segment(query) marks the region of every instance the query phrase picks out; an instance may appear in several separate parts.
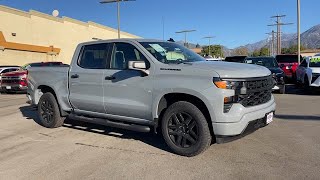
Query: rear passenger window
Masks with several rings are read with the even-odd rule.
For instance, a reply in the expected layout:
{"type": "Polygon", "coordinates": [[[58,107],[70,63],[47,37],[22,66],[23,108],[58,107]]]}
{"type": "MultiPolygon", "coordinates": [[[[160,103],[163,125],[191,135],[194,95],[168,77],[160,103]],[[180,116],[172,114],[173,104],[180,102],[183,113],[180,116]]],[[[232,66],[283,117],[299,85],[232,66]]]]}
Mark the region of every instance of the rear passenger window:
{"type": "Polygon", "coordinates": [[[79,58],[78,65],[81,67],[87,69],[105,69],[106,67],[107,61],[108,49],[109,45],[105,43],[103,44],[99,44],[87,45],[83,47],[80,59],[79,58]]]}

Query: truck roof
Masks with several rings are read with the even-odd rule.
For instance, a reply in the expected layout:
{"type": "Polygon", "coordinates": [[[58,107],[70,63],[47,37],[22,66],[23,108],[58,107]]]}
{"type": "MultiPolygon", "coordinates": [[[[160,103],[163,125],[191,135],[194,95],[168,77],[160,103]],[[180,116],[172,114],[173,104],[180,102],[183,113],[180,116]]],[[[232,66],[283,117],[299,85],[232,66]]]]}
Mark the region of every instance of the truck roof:
{"type": "Polygon", "coordinates": [[[119,42],[167,42],[171,43],[168,41],[158,40],[154,39],[150,39],[134,38],[123,38],[119,39],[111,39],[105,40],[91,41],[80,43],[80,45],[97,44],[102,43],[119,42]]]}

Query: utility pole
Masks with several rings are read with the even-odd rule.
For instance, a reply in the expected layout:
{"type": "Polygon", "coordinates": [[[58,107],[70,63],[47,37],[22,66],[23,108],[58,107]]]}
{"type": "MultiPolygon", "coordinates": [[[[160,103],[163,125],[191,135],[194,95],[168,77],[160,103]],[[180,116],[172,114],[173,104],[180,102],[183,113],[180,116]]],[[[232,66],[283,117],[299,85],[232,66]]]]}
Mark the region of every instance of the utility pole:
{"type": "Polygon", "coordinates": [[[287,15],[277,15],[275,16],[270,17],[272,18],[276,18],[275,24],[267,25],[270,26],[277,26],[277,54],[281,54],[281,26],[294,24],[292,23],[283,23],[281,22],[281,18],[285,17],[287,15]]]}
{"type": "Polygon", "coordinates": [[[185,46],[188,47],[187,38],[187,33],[193,32],[197,30],[183,30],[181,31],[176,32],[177,34],[184,33],[185,37],[184,38],[185,42],[185,46]]]}
{"type": "Polygon", "coordinates": [[[104,0],[99,3],[101,4],[116,3],[117,3],[117,16],[118,32],[118,39],[120,39],[120,2],[129,1],[136,1],[134,0],[104,0]]]}
{"type": "Polygon", "coordinates": [[[300,0],[297,0],[297,37],[298,35],[297,39],[298,53],[297,51],[298,57],[298,61],[299,65],[301,60],[300,59],[301,51],[300,47],[301,49],[301,44],[300,29],[300,0]]]}
{"type": "Polygon", "coordinates": [[[275,36],[276,32],[273,30],[272,29],[271,33],[267,33],[265,34],[271,35],[271,56],[274,56],[275,54],[275,36]]]}
{"type": "Polygon", "coordinates": [[[211,46],[210,48],[211,44],[211,39],[215,37],[216,36],[206,36],[208,37],[204,37],[204,39],[208,39],[209,40],[208,51],[209,49],[209,54],[208,54],[210,57],[211,53],[211,46]]]}

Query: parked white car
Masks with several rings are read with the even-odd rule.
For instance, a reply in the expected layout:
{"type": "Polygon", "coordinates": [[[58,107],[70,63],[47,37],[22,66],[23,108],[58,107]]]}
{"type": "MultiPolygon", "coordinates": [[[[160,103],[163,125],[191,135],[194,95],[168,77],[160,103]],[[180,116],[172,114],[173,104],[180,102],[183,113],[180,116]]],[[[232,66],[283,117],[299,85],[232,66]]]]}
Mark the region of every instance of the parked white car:
{"type": "Polygon", "coordinates": [[[306,87],[320,87],[320,54],[319,56],[309,57],[305,58],[299,66],[296,71],[297,78],[297,82],[302,84],[306,87]]]}

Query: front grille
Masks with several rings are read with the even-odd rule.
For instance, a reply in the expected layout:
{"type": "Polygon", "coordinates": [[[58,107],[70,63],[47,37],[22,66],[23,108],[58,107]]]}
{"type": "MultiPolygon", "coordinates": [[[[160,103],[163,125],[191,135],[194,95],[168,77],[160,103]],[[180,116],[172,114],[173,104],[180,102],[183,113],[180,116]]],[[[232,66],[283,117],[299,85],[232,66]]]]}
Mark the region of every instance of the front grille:
{"type": "Polygon", "coordinates": [[[274,85],[274,80],[271,75],[267,77],[251,80],[249,79],[245,81],[244,80],[244,84],[247,89],[247,93],[244,95],[239,95],[239,103],[246,107],[254,106],[266,103],[271,100],[272,93],[272,89],[274,85]]]}
{"type": "Polygon", "coordinates": [[[2,77],[1,82],[4,84],[18,84],[20,82],[20,78],[18,77],[2,77]]]}
{"type": "Polygon", "coordinates": [[[4,84],[17,84],[21,81],[19,80],[2,80],[1,82],[4,84]]]}

